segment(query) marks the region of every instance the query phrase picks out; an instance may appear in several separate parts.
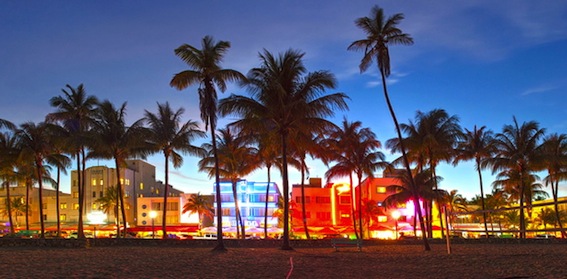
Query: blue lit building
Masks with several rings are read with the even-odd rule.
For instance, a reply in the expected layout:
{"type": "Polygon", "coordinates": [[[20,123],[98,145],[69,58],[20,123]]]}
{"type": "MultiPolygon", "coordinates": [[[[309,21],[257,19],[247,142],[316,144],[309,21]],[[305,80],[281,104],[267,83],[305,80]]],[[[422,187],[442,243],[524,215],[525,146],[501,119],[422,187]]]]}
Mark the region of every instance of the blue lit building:
{"type": "MultiPolygon", "coordinates": [[[[237,184],[237,196],[241,214],[247,228],[264,227],[266,192],[268,186],[268,182],[251,182],[244,180],[240,180],[237,184]]],[[[236,214],[234,198],[232,190],[232,184],[229,180],[220,182],[222,214],[222,227],[236,227],[236,214]]],[[[272,217],[273,213],[277,208],[277,203],[280,193],[278,185],[270,181],[269,186],[267,223],[269,227],[276,227],[278,223],[278,217],[272,217]]],[[[216,203],[216,187],[213,187],[213,194],[216,203]]],[[[215,206],[215,216],[218,214],[215,206]]],[[[215,227],[217,218],[215,217],[215,227]]]]}

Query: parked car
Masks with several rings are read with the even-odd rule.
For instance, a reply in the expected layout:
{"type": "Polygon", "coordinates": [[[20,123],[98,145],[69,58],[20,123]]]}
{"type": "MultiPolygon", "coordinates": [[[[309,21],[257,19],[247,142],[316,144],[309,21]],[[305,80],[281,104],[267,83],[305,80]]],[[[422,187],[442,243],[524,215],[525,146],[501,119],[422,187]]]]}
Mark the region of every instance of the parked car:
{"type": "MultiPolygon", "coordinates": [[[[78,232],[71,232],[68,236],[67,238],[73,239],[77,239],[78,237],[78,232]]],[[[92,232],[84,232],[85,237],[88,238],[94,238],[94,236],[92,232]]]]}
{"type": "Polygon", "coordinates": [[[188,234],[179,234],[178,237],[179,235],[179,239],[185,240],[186,239],[193,239],[193,236],[188,234]]]}
{"type": "Polygon", "coordinates": [[[555,235],[551,234],[539,234],[534,238],[541,239],[555,239],[556,237],[555,235]]]}

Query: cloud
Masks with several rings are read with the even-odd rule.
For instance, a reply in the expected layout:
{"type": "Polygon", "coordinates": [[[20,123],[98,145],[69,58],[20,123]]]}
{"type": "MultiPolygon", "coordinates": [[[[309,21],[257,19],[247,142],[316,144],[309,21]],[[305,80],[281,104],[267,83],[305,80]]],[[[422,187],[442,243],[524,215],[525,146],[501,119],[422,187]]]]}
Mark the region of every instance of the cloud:
{"type": "Polygon", "coordinates": [[[540,85],[542,86],[531,88],[530,88],[521,93],[521,96],[525,96],[535,94],[539,94],[547,92],[552,91],[558,88],[558,86],[552,85],[540,85]]]}

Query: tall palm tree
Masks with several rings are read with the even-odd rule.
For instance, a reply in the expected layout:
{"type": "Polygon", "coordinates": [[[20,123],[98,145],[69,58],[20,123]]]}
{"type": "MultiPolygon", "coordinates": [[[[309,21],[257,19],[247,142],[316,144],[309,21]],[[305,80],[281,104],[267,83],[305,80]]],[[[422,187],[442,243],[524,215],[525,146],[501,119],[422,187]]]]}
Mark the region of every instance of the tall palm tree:
{"type": "Polygon", "coordinates": [[[480,187],[480,195],[481,207],[483,214],[483,218],[485,234],[487,238],[489,237],[487,223],[487,215],[484,197],[484,193],[482,175],[482,169],[484,168],[482,164],[483,160],[492,157],[495,151],[493,140],[493,132],[490,130],[486,130],[486,125],[479,128],[475,125],[472,131],[465,128],[465,132],[461,141],[459,141],[453,163],[455,165],[462,161],[475,160],[475,168],[478,174],[480,187]]]}
{"type": "MultiPolygon", "coordinates": [[[[240,209],[238,197],[237,186],[238,181],[258,168],[259,164],[257,153],[257,149],[251,145],[250,137],[238,137],[229,127],[219,130],[219,137],[217,137],[217,154],[219,163],[218,167],[220,176],[226,179],[229,179],[232,185],[232,189],[235,206],[236,224],[238,235],[245,239],[245,228],[240,209]]],[[[207,151],[207,155],[202,158],[199,162],[199,170],[208,172],[211,178],[215,173],[215,159],[212,148],[212,144],[204,144],[203,146],[207,151]]]]}
{"type": "Polygon", "coordinates": [[[291,250],[289,243],[289,203],[288,150],[289,138],[302,131],[315,131],[320,134],[324,134],[333,124],[323,118],[334,115],[335,110],[348,109],[345,100],[347,96],[343,93],[338,93],[323,95],[325,89],[333,89],[336,85],[336,81],[333,75],[327,71],[307,72],[303,62],[304,53],[292,50],[276,56],[265,50],[260,56],[261,66],[250,71],[248,75],[250,97],[234,95],[220,101],[219,112],[223,115],[234,113],[242,118],[232,124],[246,130],[264,131],[274,133],[279,137],[282,159],[282,177],[284,204],[284,225],[282,250],[291,250]]]}
{"type": "Polygon", "coordinates": [[[512,125],[505,125],[501,133],[498,133],[495,137],[496,156],[485,161],[486,165],[492,167],[493,173],[500,171],[507,171],[513,175],[517,175],[517,180],[519,184],[520,226],[520,237],[525,239],[526,228],[525,224],[524,205],[526,191],[529,186],[530,178],[534,171],[541,171],[535,167],[542,165],[537,161],[541,159],[538,154],[539,141],[544,135],[544,129],[540,128],[538,123],[533,121],[525,122],[520,126],[514,116],[512,125]]]}
{"type": "Polygon", "coordinates": [[[52,184],[56,192],[56,201],[57,231],[56,233],[57,237],[61,237],[61,227],[60,200],[60,187],[61,173],[67,174],[66,169],[71,166],[71,159],[65,155],[66,145],[66,141],[69,135],[67,130],[62,127],[57,127],[57,129],[52,129],[50,141],[53,148],[53,152],[59,155],[58,157],[54,158],[48,163],[56,168],[56,178],[52,184]]]}
{"type": "Polygon", "coordinates": [[[180,167],[183,162],[183,157],[178,151],[184,154],[199,156],[203,156],[204,152],[201,148],[190,144],[195,139],[204,137],[205,133],[199,129],[197,123],[190,120],[181,124],[181,117],[185,110],[181,108],[174,112],[167,101],[165,104],[158,104],[158,112],[155,114],[145,110],[145,116],[143,119],[149,126],[147,131],[146,140],[152,150],[156,152],[162,152],[165,160],[165,183],[163,207],[162,225],[163,239],[167,237],[166,225],[167,209],[167,201],[169,193],[169,162],[171,161],[174,168],[180,167]]]}
{"type": "MultiPolygon", "coordinates": [[[[448,162],[452,160],[457,141],[462,133],[458,123],[459,119],[455,116],[449,116],[445,110],[441,109],[435,109],[426,113],[420,111],[416,112],[415,123],[405,124],[400,125],[401,129],[408,135],[403,141],[407,142],[408,154],[415,154],[411,157],[418,158],[418,168],[423,168],[424,162],[429,167],[432,176],[436,176],[437,166],[442,162],[448,162]]],[[[430,205],[428,206],[429,210],[427,213],[429,222],[429,233],[433,234],[431,229],[433,202],[429,200],[430,205]]],[[[434,184],[432,189],[438,191],[438,185],[434,184]]],[[[443,223],[441,219],[441,231],[444,236],[443,223]]],[[[437,204],[439,213],[441,211],[440,205],[437,204]]]]}
{"type": "Polygon", "coordinates": [[[21,152],[20,156],[27,158],[33,157],[34,165],[36,173],[35,174],[39,187],[38,191],[39,205],[39,212],[41,228],[40,238],[44,238],[44,232],[45,230],[43,214],[43,184],[44,176],[48,176],[46,162],[51,161],[49,157],[54,158],[62,156],[54,152],[54,149],[50,141],[52,133],[49,129],[53,130],[56,126],[44,122],[37,124],[32,122],[28,122],[21,125],[19,130],[15,133],[18,139],[18,144],[21,148],[21,152]]]}
{"type": "Polygon", "coordinates": [[[190,212],[188,213],[197,213],[199,217],[199,229],[202,229],[203,217],[206,216],[212,218],[214,217],[214,209],[213,205],[209,199],[199,193],[190,194],[186,204],[183,206],[182,213],[190,212]]]}
{"type": "Polygon", "coordinates": [[[276,166],[281,171],[281,159],[278,155],[279,146],[276,145],[277,140],[274,136],[274,134],[266,133],[260,133],[256,138],[258,145],[258,156],[260,167],[262,166],[266,168],[267,176],[266,192],[265,199],[264,222],[264,238],[267,239],[268,237],[268,210],[269,198],[271,179],[271,170],[272,166],[276,166]]]}
{"type": "Polygon", "coordinates": [[[223,93],[226,89],[226,82],[235,81],[244,81],[245,77],[240,72],[230,69],[223,69],[220,64],[223,60],[224,56],[230,47],[230,42],[226,41],[215,42],[211,36],[205,36],[202,40],[202,49],[198,49],[188,44],[184,44],[175,49],[175,54],[185,62],[191,68],[175,74],[170,82],[170,86],[174,87],[180,91],[194,84],[199,84],[198,91],[200,104],[201,120],[205,123],[206,129],[210,127],[210,133],[212,140],[216,168],[215,175],[215,180],[217,207],[217,239],[218,243],[214,249],[216,251],[226,251],[222,236],[222,212],[220,192],[220,176],[218,170],[218,159],[216,153],[216,138],[217,106],[217,88],[223,93]]]}
{"type": "MultiPolygon", "coordinates": [[[[359,218],[358,223],[358,229],[360,233],[360,239],[363,236],[362,215],[362,179],[363,175],[373,178],[373,173],[380,168],[386,168],[385,155],[381,152],[375,150],[381,148],[381,142],[376,139],[376,135],[368,128],[363,128],[361,121],[349,122],[345,117],[341,128],[331,133],[326,143],[335,155],[333,159],[338,163],[327,171],[326,176],[328,179],[335,176],[349,176],[351,184],[351,192],[354,197],[352,174],[354,173],[358,179],[359,193],[356,200],[359,218]]],[[[354,208],[351,207],[354,219],[354,208]]]]}
{"type": "MultiPolygon", "coordinates": [[[[105,100],[98,107],[94,116],[92,133],[94,140],[92,149],[88,156],[95,158],[113,159],[115,164],[116,172],[117,186],[120,190],[118,191],[117,202],[121,210],[122,218],[124,226],[123,235],[126,238],[127,230],[127,223],[123,193],[123,186],[121,183],[121,169],[126,166],[126,160],[132,157],[143,156],[149,151],[142,135],[143,119],[138,120],[130,126],[126,126],[126,103],[123,103],[119,108],[115,108],[111,101],[105,100]]],[[[120,234],[119,221],[117,227],[117,238],[120,234]]]]}
{"type": "Polygon", "coordinates": [[[556,215],[557,224],[558,224],[561,231],[562,238],[566,238],[567,234],[563,229],[563,225],[560,216],[559,217],[560,212],[558,204],[558,198],[559,182],[567,180],[567,135],[563,134],[551,134],[545,138],[543,143],[541,146],[541,154],[543,158],[543,162],[548,171],[548,175],[545,179],[545,184],[550,186],[552,191],[552,195],[554,202],[554,211],[556,215]]]}
{"type": "MultiPolygon", "coordinates": [[[[374,6],[371,11],[370,17],[360,17],[354,23],[365,32],[366,38],[353,42],[348,48],[348,50],[364,50],[364,55],[359,66],[361,72],[366,72],[375,59],[381,76],[383,91],[386,102],[394,123],[399,141],[405,168],[410,181],[413,181],[412,172],[402,140],[402,135],[395,112],[391,103],[387,90],[386,79],[390,74],[390,59],[388,46],[392,44],[413,45],[413,40],[409,34],[404,33],[397,25],[404,19],[404,15],[399,13],[387,18],[386,17],[382,8],[374,6]]],[[[423,238],[425,250],[430,250],[429,244],[426,237],[423,238]]],[[[419,193],[414,193],[414,201],[417,207],[419,201],[417,199],[419,193]]],[[[419,212],[419,219],[421,224],[423,224],[423,218],[419,212]]]]}
{"type": "Polygon", "coordinates": [[[76,158],[77,169],[78,201],[78,238],[85,238],[83,228],[83,219],[85,196],[85,187],[86,151],[86,147],[84,143],[88,141],[88,137],[85,132],[90,128],[91,117],[94,113],[99,100],[94,96],[88,96],[82,83],[75,88],[67,84],[66,89],[62,89],[63,95],[54,97],[50,99],[50,105],[56,108],[56,112],[50,113],[46,116],[46,122],[59,121],[65,129],[69,132],[70,136],[69,140],[67,144],[69,149],[68,152],[76,158]]]}
{"type": "Polygon", "coordinates": [[[10,233],[15,233],[12,217],[12,207],[10,191],[10,181],[17,181],[15,169],[17,158],[19,155],[19,151],[16,144],[16,138],[12,132],[5,132],[0,134],[0,178],[2,181],[1,185],[6,191],[6,204],[7,214],[9,218],[10,228],[10,233]]]}

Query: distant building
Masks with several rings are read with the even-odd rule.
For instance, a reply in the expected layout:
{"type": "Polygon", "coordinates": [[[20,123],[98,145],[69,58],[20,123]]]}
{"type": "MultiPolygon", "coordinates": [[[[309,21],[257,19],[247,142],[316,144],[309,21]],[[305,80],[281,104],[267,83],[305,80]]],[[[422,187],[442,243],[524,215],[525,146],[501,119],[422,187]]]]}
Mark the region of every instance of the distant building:
{"type": "MultiPolygon", "coordinates": [[[[267,222],[269,227],[276,227],[278,223],[278,218],[272,216],[277,207],[277,201],[281,194],[277,185],[272,182],[251,182],[244,180],[239,180],[236,185],[237,193],[237,199],[241,214],[246,227],[263,227],[264,223],[266,195],[266,191],[269,185],[269,192],[267,197],[268,203],[267,222]]],[[[222,211],[222,227],[236,227],[236,211],[235,202],[232,189],[232,183],[227,180],[220,182],[220,190],[222,211]]],[[[213,186],[213,195],[216,203],[216,187],[213,186]]],[[[219,214],[218,213],[215,206],[215,217],[219,214]]],[[[213,218],[216,226],[217,217],[213,218]]]]}

